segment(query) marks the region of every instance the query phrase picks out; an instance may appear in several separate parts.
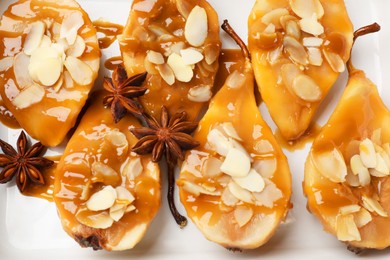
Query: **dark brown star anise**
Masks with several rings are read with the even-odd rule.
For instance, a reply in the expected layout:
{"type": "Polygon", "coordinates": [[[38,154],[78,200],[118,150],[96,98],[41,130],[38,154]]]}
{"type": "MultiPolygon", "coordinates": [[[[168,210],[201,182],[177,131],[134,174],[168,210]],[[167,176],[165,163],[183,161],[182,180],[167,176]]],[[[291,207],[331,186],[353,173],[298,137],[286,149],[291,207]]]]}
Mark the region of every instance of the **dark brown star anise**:
{"type": "Polygon", "coordinates": [[[106,96],[103,101],[104,106],[111,108],[111,112],[114,119],[115,123],[117,123],[126,115],[127,111],[135,115],[141,115],[143,110],[139,103],[133,99],[144,95],[147,90],[147,88],[140,85],[146,80],[147,72],[139,74],[129,78],[128,79],[126,71],[122,65],[118,65],[113,73],[112,78],[105,78],[104,81],[103,86],[110,94],[106,96]]]}
{"type": "Polygon", "coordinates": [[[0,154],[0,165],[3,169],[0,174],[0,183],[6,183],[10,181],[15,177],[17,186],[22,193],[25,189],[29,180],[38,185],[44,185],[45,183],[44,179],[39,169],[50,167],[54,162],[40,156],[45,149],[45,147],[39,142],[28,148],[28,142],[25,133],[22,131],[17,141],[17,151],[9,144],[0,139],[0,146],[4,154],[0,154]]]}
{"type": "Polygon", "coordinates": [[[170,118],[167,109],[163,105],[162,109],[160,123],[153,117],[146,114],[143,115],[145,120],[149,127],[134,128],[131,131],[139,140],[133,148],[132,151],[140,155],[152,154],[152,160],[156,162],[160,161],[163,155],[165,155],[168,167],[168,201],[170,209],[177,223],[183,228],[187,223],[186,218],[177,211],[174,201],[174,187],[175,183],[174,174],[174,169],[178,159],[184,160],[184,151],[192,149],[198,146],[200,144],[190,135],[197,127],[199,123],[186,121],[187,114],[184,112],[177,113],[170,118]]]}

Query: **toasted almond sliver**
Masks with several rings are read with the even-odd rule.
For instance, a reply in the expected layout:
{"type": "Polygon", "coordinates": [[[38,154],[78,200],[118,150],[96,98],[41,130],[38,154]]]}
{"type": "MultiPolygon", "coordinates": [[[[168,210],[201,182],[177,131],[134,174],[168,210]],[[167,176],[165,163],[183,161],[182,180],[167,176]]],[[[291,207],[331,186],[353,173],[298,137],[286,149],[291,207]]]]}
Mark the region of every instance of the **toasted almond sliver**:
{"type": "Polygon", "coordinates": [[[323,64],[323,60],[321,51],[317,48],[313,47],[309,47],[308,49],[307,47],[309,58],[309,63],[314,66],[321,66],[323,64]]]}
{"type": "Polygon", "coordinates": [[[301,30],[298,23],[294,20],[289,20],[291,21],[287,21],[286,26],[286,31],[287,35],[291,36],[298,40],[300,40],[301,34],[301,30]]]}
{"type": "Polygon", "coordinates": [[[121,204],[125,204],[123,205],[127,206],[135,201],[135,198],[131,192],[125,188],[121,186],[119,186],[115,188],[115,190],[117,195],[117,199],[116,203],[121,204]]]}
{"type": "Polygon", "coordinates": [[[352,205],[344,206],[339,209],[339,213],[342,215],[345,215],[353,213],[360,212],[358,211],[362,208],[359,205],[355,204],[356,205],[352,205]]]}
{"type": "Polygon", "coordinates": [[[336,223],[337,237],[340,241],[361,241],[361,238],[360,233],[356,225],[354,220],[354,216],[351,214],[347,214],[349,215],[338,215],[336,219],[336,223]]]}
{"type": "Polygon", "coordinates": [[[213,157],[210,157],[206,159],[202,167],[202,174],[203,176],[213,178],[217,176],[220,176],[222,173],[220,169],[221,166],[223,162],[217,158],[213,157]]]}
{"type": "Polygon", "coordinates": [[[238,200],[230,191],[229,188],[225,188],[223,192],[222,191],[221,200],[226,206],[234,206],[239,202],[239,198],[238,200]]]}
{"type": "Polygon", "coordinates": [[[191,9],[190,5],[187,0],[176,0],[176,6],[180,14],[186,19],[187,19],[191,11],[191,9]]]}
{"type": "Polygon", "coordinates": [[[302,74],[300,75],[299,75],[293,80],[292,89],[296,95],[300,98],[305,101],[311,102],[315,102],[321,100],[322,96],[322,92],[321,89],[316,83],[313,79],[306,75],[302,74]]]}
{"type": "Polygon", "coordinates": [[[177,183],[180,186],[186,191],[190,193],[196,197],[200,196],[200,194],[204,194],[214,196],[219,196],[222,194],[218,191],[211,191],[199,185],[198,185],[186,180],[179,179],[177,183]]]}
{"type": "Polygon", "coordinates": [[[285,49],[289,54],[291,59],[296,62],[302,65],[307,65],[308,63],[308,56],[302,44],[294,38],[290,36],[285,36],[283,40],[283,44],[285,48],[285,49]]]}
{"type": "Polygon", "coordinates": [[[106,186],[101,190],[93,194],[90,198],[86,203],[87,208],[92,211],[99,211],[108,209],[113,206],[117,197],[115,189],[111,186],[106,186]]]}
{"type": "Polygon", "coordinates": [[[184,63],[187,65],[192,65],[197,63],[203,60],[204,56],[200,52],[195,49],[191,48],[186,48],[188,49],[182,49],[180,52],[181,55],[184,63]]]}
{"type": "Polygon", "coordinates": [[[389,169],[385,160],[379,153],[376,153],[376,161],[377,163],[375,168],[374,169],[370,169],[369,171],[372,176],[379,177],[385,177],[389,175],[390,173],[389,169]]]}
{"type": "Polygon", "coordinates": [[[317,21],[317,17],[314,13],[311,18],[304,18],[299,21],[299,24],[302,30],[303,31],[307,33],[311,34],[315,36],[318,36],[324,33],[324,27],[317,21]]]}
{"type": "Polygon", "coordinates": [[[91,167],[92,175],[91,182],[94,183],[103,183],[107,185],[113,185],[117,184],[120,180],[119,174],[113,169],[107,165],[103,163],[99,162],[94,162],[91,167]]]}
{"type": "Polygon", "coordinates": [[[71,56],[70,56],[68,57],[67,57],[64,63],[65,66],[74,81],[80,85],[83,86],[91,84],[93,80],[93,74],[94,74],[91,68],[86,63],[79,59],[71,56]]]}
{"type": "Polygon", "coordinates": [[[195,102],[206,102],[210,100],[212,96],[211,87],[206,85],[200,85],[191,88],[188,93],[188,99],[195,102]]]}
{"type": "Polygon", "coordinates": [[[181,56],[175,53],[172,53],[168,58],[167,63],[172,70],[177,80],[183,82],[188,82],[192,79],[194,74],[192,69],[191,66],[186,64],[181,56]]]}
{"type": "Polygon", "coordinates": [[[251,164],[250,157],[245,153],[238,149],[234,148],[233,148],[229,150],[223,163],[221,166],[221,171],[233,177],[244,177],[248,175],[250,170],[251,164]]]}
{"type": "Polygon", "coordinates": [[[287,63],[287,64],[282,65],[281,70],[281,74],[282,80],[285,85],[287,88],[288,89],[292,89],[292,86],[295,79],[296,78],[302,73],[297,66],[291,63],[287,63]]]}
{"type": "Polygon", "coordinates": [[[151,50],[147,52],[147,57],[148,61],[154,64],[159,64],[157,65],[164,64],[164,58],[162,54],[151,50]]]}
{"type": "Polygon", "coordinates": [[[354,217],[357,227],[360,228],[364,226],[370,222],[372,221],[372,217],[369,211],[368,212],[365,208],[361,208],[358,213],[353,214],[356,216],[354,217]]]}
{"type": "Polygon", "coordinates": [[[58,93],[62,87],[64,83],[64,79],[63,75],[60,75],[60,78],[58,80],[52,87],[56,93],[58,93]]]}
{"type": "Polygon", "coordinates": [[[324,50],[323,49],[323,53],[327,61],[334,72],[338,72],[339,73],[344,72],[345,68],[345,64],[343,60],[338,54],[324,50]]]}
{"type": "Polygon", "coordinates": [[[184,32],[185,38],[192,46],[197,47],[201,46],[205,41],[207,37],[208,33],[208,21],[207,14],[204,8],[197,6],[195,6],[191,11],[187,19],[185,26],[184,32]]]}
{"type": "Polygon", "coordinates": [[[261,18],[261,22],[265,24],[266,25],[272,24],[276,26],[274,27],[277,29],[283,28],[282,27],[280,23],[280,18],[285,15],[289,15],[289,11],[285,8],[276,8],[278,9],[273,9],[273,10],[267,13],[261,18]]]}
{"type": "Polygon", "coordinates": [[[207,44],[204,48],[204,54],[206,63],[210,65],[214,63],[218,59],[220,51],[220,49],[219,45],[210,43],[211,44],[207,44]]]}
{"type": "Polygon", "coordinates": [[[364,166],[362,161],[360,155],[357,154],[352,157],[351,156],[350,163],[351,169],[353,173],[353,174],[357,175],[362,171],[367,171],[368,173],[368,169],[364,166]]]}
{"type": "Polygon", "coordinates": [[[260,174],[255,170],[251,169],[246,177],[233,177],[234,182],[236,183],[243,188],[251,192],[260,192],[264,190],[265,185],[264,180],[260,174]]]}
{"type": "Polygon", "coordinates": [[[28,55],[31,55],[35,49],[37,49],[40,45],[44,34],[46,29],[46,24],[40,21],[38,21],[31,24],[31,28],[25,40],[24,47],[24,53],[28,55]]]}
{"type": "Polygon", "coordinates": [[[320,47],[322,45],[323,41],[323,39],[316,37],[304,37],[303,40],[303,45],[306,47],[320,47]]]}
{"type": "Polygon", "coordinates": [[[336,147],[331,151],[326,151],[318,153],[312,153],[311,156],[312,161],[317,169],[323,176],[336,183],[340,183],[344,182],[347,174],[347,168],[342,154],[336,147]]]}
{"type": "Polygon", "coordinates": [[[157,70],[159,71],[160,75],[163,79],[168,85],[173,85],[175,82],[175,75],[173,71],[169,65],[165,63],[157,66],[157,70]]]}
{"type": "Polygon", "coordinates": [[[73,12],[68,15],[66,15],[62,22],[60,30],[60,38],[65,38],[69,44],[69,45],[73,45],[75,42],[77,37],[78,31],[84,24],[84,20],[81,12],[77,11],[73,12]]]}
{"type": "Polygon", "coordinates": [[[324,10],[322,5],[320,1],[318,0],[290,0],[290,5],[294,13],[298,15],[299,17],[304,18],[308,18],[312,16],[314,13],[319,18],[317,19],[321,19],[324,14],[324,10]]]}
{"type": "Polygon", "coordinates": [[[389,217],[388,216],[387,212],[386,212],[378,201],[372,198],[371,198],[364,195],[362,197],[363,205],[366,209],[372,212],[376,212],[379,216],[385,217],[389,217]]]}
{"type": "Polygon", "coordinates": [[[229,140],[220,130],[216,129],[212,129],[209,133],[207,137],[207,139],[208,143],[214,151],[221,155],[226,157],[230,149],[233,148],[233,145],[229,140]]]}
{"type": "Polygon", "coordinates": [[[115,208],[114,207],[114,206],[110,208],[109,213],[110,217],[116,222],[118,222],[124,215],[126,210],[126,206],[122,205],[118,205],[121,207],[115,208]]]}
{"type": "Polygon", "coordinates": [[[111,227],[114,221],[109,215],[106,211],[100,212],[93,215],[87,216],[86,216],[79,211],[76,215],[76,219],[81,223],[89,227],[99,229],[105,229],[111,227]]]}
{"type": "Polygon", "coordinates": [[[252,219],[253,215],[253,209],[245,206],[238,206],[234,211],[233,215],[237,223],[240,228],[244,226],[252,219]]]}
{"type": "Polygon", "coordinates": [[[72,56],[77,58],[83,55],[83,54],[85,50],[86,46],[85,42],[83,38],[77,35],[75,42],[70,48],[66,50],[66,54],[69,56],[72,56]]]}
{"type": "Polygon", "coordinates": [[[228,188],[232,195],[238,199],[244,202],[253,204],[254,203],[253,198],[251,192],[248,191],[242,188],[237,184],[233,181],[230,181],[228,185],[228,188]]]}
{"type": "Polygon", "coordinates": [[[21,53],[17,54],[13,60],[13,68],[16,82],[17,82],[19,90],[20,89],[28,88],[34,84],[33,80],[30,75],[29,71],[30,57],[25,54],[26,53],[20,52],[21,53]]]}
{"type": "Polygon", "coordinates": [[[346,181],[349,186],[353,187],[357,187],[361,186],[359,176],[352,173],[352,171],[349,167],[348,169],[348,172],[346,176],[346,181]]]}
{"type": "Polygon", "coordinates": [[[126,176],[129,180],[133,180],[140,175],[143,171],[144,170],[143,167],[141,159],[139,157],[135,157],[137,158],[129,159],[129,161],[124,168],[121,174],[123,175],[121,176],[126,176]]]}
{"type": "Polygon", "coordinates": [[[12,104],[18,109],[23,109],[40,102],[43,98],[45,94],[45,91],[43,87],[39,85],[35,84],[25,89],[21,92],[19,94],[13,101],[12,99],[12,104]]]}
{"type": "Polygon", "coordinates": [[[244,84],[246,80],[246,78],[244,74],[239,72],[240,71],[235,70],[234,72],[230,74],[226,80],[226,84],[229,88],[236,89],[241,88],[244,84]]]}
{"type": "Polygon", "coordinates": [[[359,146],[359,149],[361,160],[364,166],[368,168],[375,168],[377,164],[375,148],[373,142],[369,139],[367,138],[361,142],[359,146]]]}

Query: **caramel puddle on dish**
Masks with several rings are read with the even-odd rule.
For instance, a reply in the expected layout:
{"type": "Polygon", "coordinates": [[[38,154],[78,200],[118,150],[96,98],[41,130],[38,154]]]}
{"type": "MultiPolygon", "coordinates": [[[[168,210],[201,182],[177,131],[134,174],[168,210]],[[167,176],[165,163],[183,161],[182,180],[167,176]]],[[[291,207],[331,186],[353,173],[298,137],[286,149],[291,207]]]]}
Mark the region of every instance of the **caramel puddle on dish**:
{"type": "Polygon", "coordinates": [[[118,65],[123,64],[123,60],[121,56],[116,56],[109,58],[105,61],[104,66],[107,69],[111,71],[115,70],[115,69],[118,65]]]}
{"type": "Polygon", "coordinates": [[[123,30],[123,26],[118,24],[117,24],[107,21],[99,19],[100,20],[93,21],[93,24],[96,29],[98,33],[100,33],[104,35],[104,37],[100,37],[98,38],[99,44],[100,49],[105,49],[111,46],[116,40],[118,35],[122,34],[123,30]]]}
{"type": "Polygon", "coordinates": [[[281,147],[291,152],[293,152],[297,150],[301,150],[305,148],[306,144],[307,144],[314,141],[321,129],[321,128],[318,124],[314,123],[312,123],[308,129],[299,139],[290,141],[286,140],[279,129],[276,130],[274,134],[276,138],[276,139],[281,147]]]}
{"type": "Polygon", "coordinates": [[[0,99],[0,123],[1,123],[7,127],[13,129],[19,129],[21,128],[19,124],[13,115],[6,107],[3,101],[3,100],[0,99]]]}
{"type": "Polygon", "coordinates": [[[41,186],[37,185],[31,185],[27,186],[25,192],[24,190],[23,195],[37,198],[46,200],[50,202],[53,202],[53,197],[54,185],[56,169],[59,162],[62,156],[63,155],[59,155],[55,156],[52,156],[44,157],[51,160],[55,163],[50,167],[42,171],[42,174],[45,180],[45,185],[41,186]]]}

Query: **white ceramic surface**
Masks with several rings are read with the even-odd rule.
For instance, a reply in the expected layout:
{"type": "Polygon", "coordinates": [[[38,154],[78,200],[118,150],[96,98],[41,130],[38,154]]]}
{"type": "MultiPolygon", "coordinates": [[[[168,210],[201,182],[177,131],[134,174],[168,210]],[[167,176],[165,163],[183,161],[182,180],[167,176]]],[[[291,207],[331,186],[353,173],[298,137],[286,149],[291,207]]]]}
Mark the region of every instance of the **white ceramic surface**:
{"type": "MultiPolygon", "coordinates": [[[[353,254],[347,251],[344,245],[322,230],[320,223],[306,209],[306,201],[302,192],[302,186],[304,162],[311,144],[307,144],[305,149],[292,152],[285,151],[290,163],[293,180],[293,196],[292,201],[294,205],[285,224],[281,225],[275,236],[262,248],[242,253],[231,253],[221,247],[206,240],[191,222],[184,230],[178,228],[169,213],[164,192],[162,207],[146,236],[136,248],[130,251],[117,253],[94,252],[90,249],[82,249],[63,231],[56,213],[55,205],[42,200],[21,196],[13,184],[0,185],[0,259],[132,259],[201,259],[253,259],[257,258],[278,259],[308,259],[309,257],[319,259],[340,258],[344,259],[357,258],[353,254]]],[[[356,28],[375,22],[382,24],[382,29],[379,33],[361,38],[354,47],[353,57],[355,66],[365,70],[369,78],[376,83],[386,105],[390,108],[390,47],[390,18],[388,14],[390,7],[390,0],[345,0],[351,18],[356,28]]],[[[243,39],[247,38],[247,17],[255,0],[209,0],[219,15],[220,21],[227,18],[243,39]]],[[[89,14],[92,20],[101,18],[118,23],[125,24],[132,0],[80,0],[79,2],[89,14]]],[[[333,110],[346,84],[347,76],[345,72],[337,82],[322,106],[316,118],[319,124],[324,124],[333,110]]],[[[20,130],[10,130],[0,124],[0,139],[15,143],[20,130]]],[[[103,51],[102,64],[106,58],[119,55],[119,45],[115,44],[103,51]]],[[[390,249],[382,252],[371,253],[366,257],[378,259],[389,259],[390,249]]],[[[260,106],[262,114],[274,131],[275,127],[264,105],[260,106]]],[[[234,44],[223,34],[224,48],[235,48],[234,44]]],[[[13,0],[0,0],[0,9],[2,13],[13,0]]],[[[102,69],[100,79],[109,72],[102,69]]],[[[51,153],[61,153],[62,148],[58,148],[51,153]]],[[[179,204],[180,211],[184,212],[183,207],[179,204]]]]}

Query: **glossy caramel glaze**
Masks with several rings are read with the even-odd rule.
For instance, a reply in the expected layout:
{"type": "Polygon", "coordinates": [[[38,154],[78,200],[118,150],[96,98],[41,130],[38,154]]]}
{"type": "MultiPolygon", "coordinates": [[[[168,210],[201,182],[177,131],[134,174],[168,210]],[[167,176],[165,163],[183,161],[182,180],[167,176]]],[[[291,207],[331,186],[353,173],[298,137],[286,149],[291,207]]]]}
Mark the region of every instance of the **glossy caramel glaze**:
{"type": "MultiPolygon", "coordinates": [[[[26,130],[29,135],[38,140],[47,146],[55,146],[61,143],[69,130],[74,126],[78,115],[84,104],[93,85],[92,84],[81,86],[74,82],[73,88],[62,87],[57,93],[52,87],[48,88],[45,87],[45,95],[41,101],[23,109],[19,109],[11,102],[21,91],[15,79],[13,67],[11,66],[0,72],[0,93],[5,105],[15,117],[22,128],[26,130]]],[[[30,24],[36,21],[43,21],[43,19],[50,19],[57,23],[61,23],[65,15],[75,12],[81,12],[84,20],[84,25],[78,30],[79,34],[86,42],[86,48],[84,54],[79,58],[88,64],[94,72],[92,77],[96,78],[99,67],[100,52],[96,36],[96,31],[87,15],[75,1],[69,0],[59,2],[52,0],[39,1],[37,0],[21,0],[9,6],[2,17],[0,29],[0,60],[10,57],[14,57],[22,50],[28,30],[30,24]]]]}
{"type": "Polygon", "coordinates": [[[98,33],[101,33],[105,35],[104,37],[100,37],[98,38],[99,42],[99,45],[100,49],[105,49],[111,46],[116,40],[118,35],[122,34],[123,32],[123,26],[121,25],[106,21],[102,20],[97,20],[93,22],[93,24],[96,29],[98,33]]]}
{"type": "Polygon", "coordinates": [[[279,144],[282,148],[286,149],[291,152],[304,149],[306,145],[312,142],[317,136],[320,131],[321,127],[317,124],[313,123],[307,130],[299,139],[291,141],[286,140],[283,136],[280,130],[281,129],[277,129],[275,133],[275,136],[279,144]]]}
{"type": "MultiPolygon", "coordinates": [[[[160,203],[160,174],[158,165],[152,162],[150,156],[143,156],[141,160],[144,171],[132,181],[121,174],[128,161],[139,157],[131,152],[131,148],[138,140],[130,133],[129,128],[141,126],[136,119],[128,115],[123,118],[118,124],[114,124],[110,109],[103,107],[103,98],[107,93],[101,91],[91,97],[93,101],[68,144],[57,170],[54,188],[54,197],[63,226],[69,235],[77,239],[83,238],[87,239],[93,237],[98,239],[100,246],[108,250],[118,250],[129,249],[139,242],[147,228],[159,209],[160,203]],[[114,188],[120,186],[124,187],[132,193],[135,198],[134,205],[137,209],[125,214],[120,220],[107,229],[95,229],[81,224],[75,216],[78,210],[84,210],[87,198],[82,197],[83,191],[93,176],[91,169],[94,162],[101,162],[115,170],[122,177],[113,184],[114,188]],[[106,134],[113,130],[117,130],[125,135],[128,143],[125,149],[120,149],[115,147],[105,139],[106,134]],[[131,235],[127,242],[123,241],[125,235],[131,235]]],[[[90,186],[89,195],[101,189],[104,183],[98,182],[90,186]]]]}
{"type": "Polygon", "coordinates": [[[104,65],[106,69],[113,71],[117,68],[118,65],[123,64],[123,61],[121,56],[115,56],[110,58],[109,58],[105,61],[104,65]]]}
{"type": "MultiPolygon", "coordinates": [[[[184,28],[186,20],[179,12],[176,6],[176,2],[181,2],[185,4],[189,10],[198,5],[206,10],[208,19],[208,36],[204,44],[197,48],[202,49],[206,46],[215,49],[218,56],[221,45],[219,37],[219,24],[218,17],[215,11],[206,1],[202,0],[167,1],[163,0],[135,0],[126,26],[123,35],[119,37],[120,45],[125,67],[129,76],[145,72],[145,59],[147,51],[152,50],[164,54],[167,50],[173,44],[180,42],[185,42],[186,48],[190,47],[184,36],[184,28]],[[156,39],[156,36],[148,29],[150,25],[155,25],[160,27],[167,31],[173,38],[165,39],[160,37],[156,39]],[[140,11],[144,8],[148,9],[148,11],[140,11]]],[[[162,105],[166,106],[171,114],[185,110],[188,114],[189,121],[197,119],[202,108],[207,102],[195,102],[188,99],[188,93],[191,88],[197,86],[207,86],[212,89],[214,83],[215,75],[218,69],[218,59],[209,65],[204,60],[195,65],[194,71],[194,75],[191,81],[187,83],[176,80],[174,84],[170,86],[164,81],[156,69],[151,74],[148,70],[148,77],[145,82],[149,90],[140,100],[144,107],[153,115],[158,118],[160,117],[160,110],[162,105]]]]}
{"type": "Polygon", "coordinates": [[[20,127],[19,123],[18,123],[13,115],[6,107],[3,101],[0,98],[0,122],[6,126],[13,129],[19,129],[20,127]]]}
{"type": "MultiPolygon", "coordinates": [[[[372,177],[370,185],[363,187],[352,187],[345,183],[335,183],[324,177],[313,164],[312,158],[314,154],[336,148],[341,152],[348,166],[351,156],[359,152],[358,148],[351,148],[350,144],[356,140],[360,141],[370,137],[375,129],[382,129],[381,133],[382,143],[390,143],[390,112],[382,101],[374,84],[368,80],[362,71],[354,71],[342,96],[337,107],[328,122],[321,130],[314,142],[310,153],[307,159],[305,169],[305,177],[303,185],[304,192],[308,199],[308,209],[320,219],[325,229],[332,234],[336,234],[336,217],[340,207],[355,204],[362,205],[361,196],[364,194],[368,196],[379,196],[379,201],[385,211],[390,214],[389,194],[390,190],[390,177],[381,178],[372,177]]],[[[390,217],[382,217],[372,212],[372,221],[360,229],[361,241],[347,242],[353,246],[361,248],[373,248],[382,249],[390,245],[390,217]]]]}

